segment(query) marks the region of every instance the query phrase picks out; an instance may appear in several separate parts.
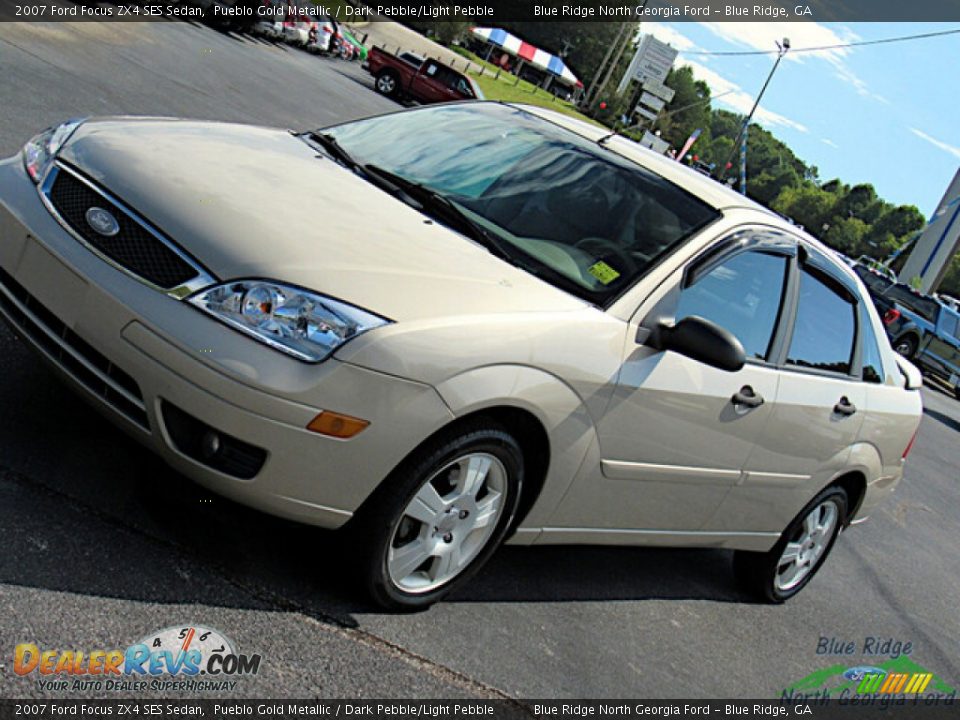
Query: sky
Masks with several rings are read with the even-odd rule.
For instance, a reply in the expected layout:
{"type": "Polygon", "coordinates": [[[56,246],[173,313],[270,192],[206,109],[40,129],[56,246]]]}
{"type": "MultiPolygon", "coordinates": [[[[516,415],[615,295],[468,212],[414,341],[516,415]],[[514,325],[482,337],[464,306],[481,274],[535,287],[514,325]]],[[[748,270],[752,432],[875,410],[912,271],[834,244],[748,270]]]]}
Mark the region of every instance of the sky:
{"type": "Polygon", "coordinates": [[[747,114],[775,60],[775,56],[714,56],[696,53],[706,51],[776,50],[776,40],[789,37],[792,50],[784,57],[753,119],[786,143],[807,164],[817,166],[822,182],[837,177],[849,184],[872,182],[881,198],[897,204],[915,204],[928,219],[960,166],[960,34],[904,42],[804,53],[795,49],[959,29],[957,24],[913,23],[740,23],[644,22],[640,28],[681,51],[674,66],[691,65],[696,79],[707,81],[715,98],[712,106],[747,114]]]}

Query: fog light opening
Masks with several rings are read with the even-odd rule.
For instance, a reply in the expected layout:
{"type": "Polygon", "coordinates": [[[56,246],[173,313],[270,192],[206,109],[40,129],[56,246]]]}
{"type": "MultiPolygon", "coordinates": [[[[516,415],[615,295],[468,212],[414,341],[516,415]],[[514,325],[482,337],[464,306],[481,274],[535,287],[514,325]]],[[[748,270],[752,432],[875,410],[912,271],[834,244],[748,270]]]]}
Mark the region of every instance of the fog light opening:
{"type": "Polygon", "coordinates": [[[201,452],[203,457],[208,460],[213,458],[220,452],[221,446],[220,434],[213,430],[209,430],[202,436],[201,443],[201,452]]]}

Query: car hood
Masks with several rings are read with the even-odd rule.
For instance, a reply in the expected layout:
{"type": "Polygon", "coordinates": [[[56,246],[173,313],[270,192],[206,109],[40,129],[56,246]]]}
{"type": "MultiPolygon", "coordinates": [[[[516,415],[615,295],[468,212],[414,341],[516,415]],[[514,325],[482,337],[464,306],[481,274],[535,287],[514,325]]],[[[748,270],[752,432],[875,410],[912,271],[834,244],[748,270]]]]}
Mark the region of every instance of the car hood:
{"type": "Polygon", "coordinates": [[[120,118],[87,122],[78,129],[60,155],[140,213],[223,280],[258,277],[283,281],[336,297],[397,321],[441,316],[571,310],[584,307],[584,303],[493,256],[486,249],[426,217],[372,185],[286,131],[241,125],[164,119],[120,118]]]}

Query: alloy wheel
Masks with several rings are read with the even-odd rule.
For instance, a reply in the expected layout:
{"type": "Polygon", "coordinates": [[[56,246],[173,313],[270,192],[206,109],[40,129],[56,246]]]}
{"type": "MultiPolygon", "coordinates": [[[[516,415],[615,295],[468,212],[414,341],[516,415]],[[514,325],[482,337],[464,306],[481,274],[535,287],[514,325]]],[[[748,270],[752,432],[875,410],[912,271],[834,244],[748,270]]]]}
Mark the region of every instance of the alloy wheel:
{"type": "Polygon", "coordinates": [[[499,459],[489,453],[475,452],[457,458],[447,464],[424,483],[409,502],[393,531],[387,555],[387,569],[391,580],[399,590],[411,593],[426,593],[446,584],[464,570],[486,545],[492,536],[504,509],[507,490],[507,471],[499,459]]]}
{"type": "Polygon", "coordinates": [[[778,591],[788,591],[800,584],[814,569],[830,544],[839,516],[837,505],[833,500],[827,500],[813,508],[803,521],[795,536],[785,546],[776,570],[775,583],[778,591]]]}

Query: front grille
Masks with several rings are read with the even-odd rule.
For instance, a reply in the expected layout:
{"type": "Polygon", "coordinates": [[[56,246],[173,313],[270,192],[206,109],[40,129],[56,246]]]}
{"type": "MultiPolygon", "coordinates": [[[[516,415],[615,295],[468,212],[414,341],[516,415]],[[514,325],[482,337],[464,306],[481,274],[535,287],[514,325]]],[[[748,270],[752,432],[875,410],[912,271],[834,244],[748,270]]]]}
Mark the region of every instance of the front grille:
{"type": "Polygon", "coordinates": [[[267,452],[263,449],[221,432],[175,406],[164,400],[161,405],[163,420],[171,440],[178,451],[198,462],[223,473],[242,479],[251,479],[259,473],[267,459],[267,452]]]}
{"type": "Polygon", "coordinates": [[[94,394],[145,430],[149,430],[149,423],[140,388],[133,378],[115,365],[81,338],[31,295],[4,270],[0,268],[0,311],[10,322],[16,331],[25,336],[42,349],[47,356],[94,394]]]}
{"type": "Polygon", "coordinates": [[[121,267],[154,285],[167,290],[182,286],[200,274],[198,270],[124,209],[68,170],[55,166],[51,171],[53,177],[45,181],[44,190],[53,207],[67,225],[89,245],[121,267]],[[96,232],[87,221],[86,214],[93,207],[99,207],[111,213],[119,225],[119,232],[109,237],[96,232]]]}

